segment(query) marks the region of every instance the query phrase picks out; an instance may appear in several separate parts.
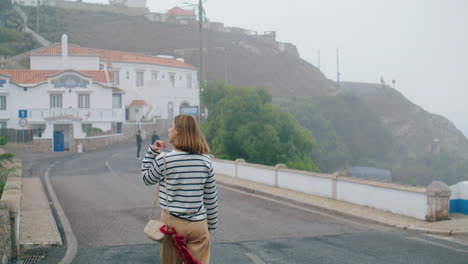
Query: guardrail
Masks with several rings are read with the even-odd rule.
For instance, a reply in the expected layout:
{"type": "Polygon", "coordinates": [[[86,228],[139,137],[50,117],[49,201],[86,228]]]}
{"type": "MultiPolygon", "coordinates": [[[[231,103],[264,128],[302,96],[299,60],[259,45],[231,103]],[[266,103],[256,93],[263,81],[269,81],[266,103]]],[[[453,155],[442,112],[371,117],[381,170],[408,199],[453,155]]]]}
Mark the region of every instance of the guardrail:
{"type": "Polygon", "coordinates": [[[383,210],[423,220],[432,221],[444,220],[450,218],[448,207],[450,192],[447,185],[441,182],[435,182],[426,188],[409,186],[390,183],[366,180],[348,177],[343,173],[326,174],[289,169],[284,164],[279,164],[274,167],[248,163],[241,159],[234,161],[213,159],[216,173],[277,187],[347,202],[383,210]]]}

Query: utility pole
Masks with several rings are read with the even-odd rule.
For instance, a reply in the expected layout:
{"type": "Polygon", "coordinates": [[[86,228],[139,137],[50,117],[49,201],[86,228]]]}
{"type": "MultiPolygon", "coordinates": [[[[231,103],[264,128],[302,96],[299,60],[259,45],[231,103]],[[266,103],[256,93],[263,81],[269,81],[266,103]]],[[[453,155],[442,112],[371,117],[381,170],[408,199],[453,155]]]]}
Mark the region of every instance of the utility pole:
{"type": "Polygon", "coordinates": [[[340,78],[339,63],[339,51],[340,50],[336,49],[336,53],[337,65],[337,82],[339,86],[340,84],[340,78]]]}
{"type": "Polygon", "coordinates": [[[320,72],[320,49],[318,49],[317,53],[318,61],[318,65],[317,65],[320,72]]]}
{"type": "Polygon", "coordinates": [[[39,10],[40,0],[37,0],[36,13],[36,33],[40,34],[39,33],[39,10]]]}
{"type": "Polygon", "coordinates": [[[199,84],[199,111],[198,120],[200,123],[201,119],[201,114],[203,110],[201,99],[201,95],[203,90],[203,86],[205,81],[204,66],[204,58],[203,54],[204,50],[203,45],[203,11],[202,0],[199,0],[198,10],[199,20],[199,36],[200,56],[200,63],[199,84]]]}

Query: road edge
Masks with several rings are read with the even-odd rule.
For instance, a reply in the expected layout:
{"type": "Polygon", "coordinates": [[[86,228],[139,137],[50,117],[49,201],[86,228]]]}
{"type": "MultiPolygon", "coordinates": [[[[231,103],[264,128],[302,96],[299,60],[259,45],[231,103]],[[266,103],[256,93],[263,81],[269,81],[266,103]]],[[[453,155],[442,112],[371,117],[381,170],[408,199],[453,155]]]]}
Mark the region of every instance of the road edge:
{"type": "Polygon", "coordinates": [[[78,245],[76,237],[74,234],[69,221],[56,195],[51,183],[50,178],[50,172],[53,167],[60,162],[56,162],[49,166],[44,174],[44,178],[46,185],[47,190],[52,201],[52,203],[55,209],[60,222],[61,222],[65,235],[67,243],[67,249],[65,255],[59,263],[60,264],[67,264],[71,263],[74,259],[77,253],[78,249],[78,245]]]}

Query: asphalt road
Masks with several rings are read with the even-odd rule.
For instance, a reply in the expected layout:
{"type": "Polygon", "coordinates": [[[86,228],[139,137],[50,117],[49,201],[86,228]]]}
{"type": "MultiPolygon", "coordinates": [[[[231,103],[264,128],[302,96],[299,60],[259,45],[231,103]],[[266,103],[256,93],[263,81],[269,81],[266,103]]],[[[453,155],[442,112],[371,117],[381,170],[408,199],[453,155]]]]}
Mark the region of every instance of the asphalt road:
{"type": "MultiPolygon", "coordinates": [[[[424,235],[414,232],[404,231],[329,214],[310,208],[299,209],[286,206],[273,200],[219,186],[220,201],[219,229],[213,234],[212,263],[352,263],[468,263],[468,244],[466,240],[424,235]]],[[[156,244],[147,239],[142,232],[150,211],[155,193],[155,187],[145,186],[142,182],[140,172],[141,160],[135,160],[135,144],[122,144],[96,152],[86,153],[52,153],[48,154],[32,153],[22,155],[25,177],[41,177],[50,164],[59,161],[51,170],[50,177],[53,187],[70,222],[79,246],[78,253],[73,263],[159,263],[159,251],[156,244]]],[[[30,253],[44,255],[45,259],[39,263],[57,263],[63,256],[65,248],[54,248],[30,253]]]]}

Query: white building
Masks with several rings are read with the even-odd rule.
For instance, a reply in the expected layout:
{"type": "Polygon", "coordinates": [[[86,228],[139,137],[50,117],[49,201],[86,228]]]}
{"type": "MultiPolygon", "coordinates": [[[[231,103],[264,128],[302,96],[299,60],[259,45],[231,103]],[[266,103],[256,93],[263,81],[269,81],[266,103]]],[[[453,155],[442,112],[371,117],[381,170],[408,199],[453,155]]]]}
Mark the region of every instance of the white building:
{"type": "Polygon", "coordinates": [[[111,0],[110,3],[114,5],[118,5],[123,6],[134,8],[146,8],[146,0],[111,0]]]}
{"type": "Polygon", "coordinates": [[[45,0],[11,0],[12,4],[16,4],[15,3],[22,6],[37,6],[43,4],[45,0]]]}
{"type": "Polygon", "coordinates": [[[44,70],[8,70],[0,69],[0,127],[18,129],[39,129],[43,132],[39,135],[44,139],[52,139],[53,149],[59,151],[74,149],[74,139],[84,139],[88,128],[95,127],[107,131],[111,129],[113,124],[125,121],[125,111],[121,102],[123,91],[111,86],[105,71],[44,70]]]}
{"type": "Polygon", "coordinates": [[[113,86],[124,90],[123,104],[126,110],[126,119],[136,121],[151,120],[156,117],[170,120],[176,115],[183,113],[184,109],[189,110],[199,106],[199,88],[196,68],[183,62],[183,60],[170,57],[164,57],[150,56],[134,53],[80,47],[73,44],[69,45],[65,34],[61,42],[31,52],[30,63],[32,70],[59,70],[72,69],[80,71],[85,70],[103,70],[113,76],[112,80],[113,86]]]}

